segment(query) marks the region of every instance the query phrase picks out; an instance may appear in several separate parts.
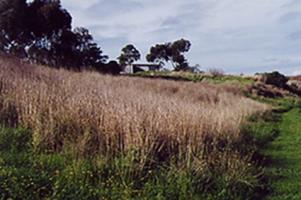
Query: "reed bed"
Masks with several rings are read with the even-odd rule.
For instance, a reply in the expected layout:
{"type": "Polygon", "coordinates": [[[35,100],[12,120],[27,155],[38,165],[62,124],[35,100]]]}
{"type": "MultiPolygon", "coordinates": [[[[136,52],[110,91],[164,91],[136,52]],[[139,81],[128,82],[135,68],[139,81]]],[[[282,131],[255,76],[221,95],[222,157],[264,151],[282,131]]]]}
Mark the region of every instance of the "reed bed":
{"type": "Polygon", "coordinates": [[[228,152],[224,149],[223,155],[229,157],[221,159],[221,153],[213,155],[218,144],[222,141],[223,146],[240,141],[244,134],[241,130],[247,116],[267,110],[267,106],[244,97],[238,88],[227,86],[219,86],[201,83],[183,82],[126,77],[116,77],[104,75],[89,71],[79,73],[63,70],[25,64],[18,60],[2,58],[0,62],[0,120],[11,126],[21,126],[32,130],[33,136],[33,146],[37,151],[58,152],[71,152],[79,156],[98,157],[109,159],[133,153],[133,158],[142,168],[151,162],[163,162],[174,160],[178,163],[191,165],[191,161],[197,160],[200,164],[210,156],[215,163],[225,159],[224,165],[238,156],[234,152],[230,157],[228,152]]]}

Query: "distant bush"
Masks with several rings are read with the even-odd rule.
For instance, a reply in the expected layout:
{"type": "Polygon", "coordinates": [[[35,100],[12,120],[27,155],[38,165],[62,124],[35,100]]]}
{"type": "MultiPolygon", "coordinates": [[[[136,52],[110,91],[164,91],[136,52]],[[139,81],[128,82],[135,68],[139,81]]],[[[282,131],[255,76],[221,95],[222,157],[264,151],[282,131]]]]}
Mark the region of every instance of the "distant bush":
{"type": "Polygon", "coordinates": [[[208,73],[213,76],[216,77],[221,77],[225,75],[223,74],[225,74],[223,70],[218,68],[210,68],[209,70],[208,68],[208,73]]]}
{"type": "Polygon", "coordinates": [[[31,1],[21,0],[0,0],[0,52],[9,55],[13,55],[31,62],[51,66],[56,68],[61,67],[78,71],[92,67],[95,68],[101,68],[106,62],[108,58],[94,40],[88,29],[81,27],[72,29],[72,18],[70,13],[61,6],[61,1],[47,0],[35,0],[31,1]]]}
{"type": "Polygon", "coordinates": [[[295,103],[296,107],[297,107],[301,109],[301,100],[299,99],[298,101],[297,99],[295,103]]]}
{"type": "Polygon", "coordinates": [[[275,72],[269,73],[264,73],[262,76],[262,81],[267,84],[276,86],[280,88],[285,88],[287,86],[287,82],[289,79],[284,75],[276,71],[275,72]]]}
{"type": "Polygon", "coordinates": [[[117,61],[110,61],[109,63],[105,64],[104,63],[104,67],[100,68],[100,72],[108,73],[114,75],[120,74],[121,70],[122,72],[122,67],[123,66],[119,65],[117,61]]]}
{"type": "Polygon", "coordinates": [[[0,150],[3,149],[5,149],[9,151],[16,152],[25,151],[30,149],[30,145],[29,141],[30,141],[32,136],[31,135],[28,131],[20,129],[18,129],[7,131],[7,129],[2,126],[0,126],[0,150]]]}

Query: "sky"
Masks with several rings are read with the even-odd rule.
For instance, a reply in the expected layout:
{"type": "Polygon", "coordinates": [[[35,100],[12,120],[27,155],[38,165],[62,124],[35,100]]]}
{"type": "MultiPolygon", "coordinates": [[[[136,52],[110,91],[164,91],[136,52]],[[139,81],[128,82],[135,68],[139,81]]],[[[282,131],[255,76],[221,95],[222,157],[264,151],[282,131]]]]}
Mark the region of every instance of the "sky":
{"type": "MultiPolygon", "coordinates": [[[[301,0],[61,0],[63,6],[72,14],[74,27],[87,27],[93,35],[95,40],[110,59],[115,59],[120,55],[120,51],[126,44],[134,44],[141,53],[144,58],[151,46],[160,43],[171,42],[183,38],[190,40],[193,45],[186,56],[191,66],[199,64],[202,70],[213,68],[223,69],[226,73],[247,74],[253,74],[257,72],[273,71],[277,70],[288,75],[301,74],[301,0]]],[[[141,62],[146,62],[143,58],[141,62]]]]}

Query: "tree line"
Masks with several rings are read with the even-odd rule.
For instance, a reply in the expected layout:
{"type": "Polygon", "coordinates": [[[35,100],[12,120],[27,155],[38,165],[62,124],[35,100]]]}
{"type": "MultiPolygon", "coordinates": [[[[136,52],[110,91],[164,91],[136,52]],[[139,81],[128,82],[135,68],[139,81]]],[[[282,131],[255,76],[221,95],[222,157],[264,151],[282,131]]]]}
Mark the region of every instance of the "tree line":
{"type": "MultiPolygon", "coordinates": [[[[118,73],[127,65],[141,59],[141,55],[134,45],[130,44],[125,46],[121,51],[121,55],[117,58],[118,62],[114,60],[108,62],[109,57],[103,54],[102,50],[94,40],[88,29],[83,27],[72,28],[72,18],[70,14],[66,9],[62,8],[60,0],[36,0],[29,2],[25,0],[0,0],[0,51],[6,54],[13,55],[31,62],[56,67],[62,67],[73,70],[92,69],[102,72],[109,73],[118,73]]],[[[187,70],[189,66],[187,60],[184,56],[184,53],[189,51],[191,44],[188,40],[182,39],[176,41],[162,44],[158,44],[150,48],[150,52],[146,56],[146,61],[160,64],[162,66],[169,61],[175,70],[187,70]]]]}

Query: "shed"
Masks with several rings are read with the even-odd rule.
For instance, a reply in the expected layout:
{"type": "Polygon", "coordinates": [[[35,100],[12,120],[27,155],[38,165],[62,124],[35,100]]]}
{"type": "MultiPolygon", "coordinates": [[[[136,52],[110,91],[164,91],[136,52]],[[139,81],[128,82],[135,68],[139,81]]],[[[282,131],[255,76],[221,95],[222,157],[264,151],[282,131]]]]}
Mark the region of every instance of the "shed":
{"type": "Polygon", "coordinates": [[[161,67],[159,64],[130,64],[132,65],[127,65],[124,70],[125,74],[126,73],[132,74],[135,73],[142,71],[159,71],[161,67]]]}

